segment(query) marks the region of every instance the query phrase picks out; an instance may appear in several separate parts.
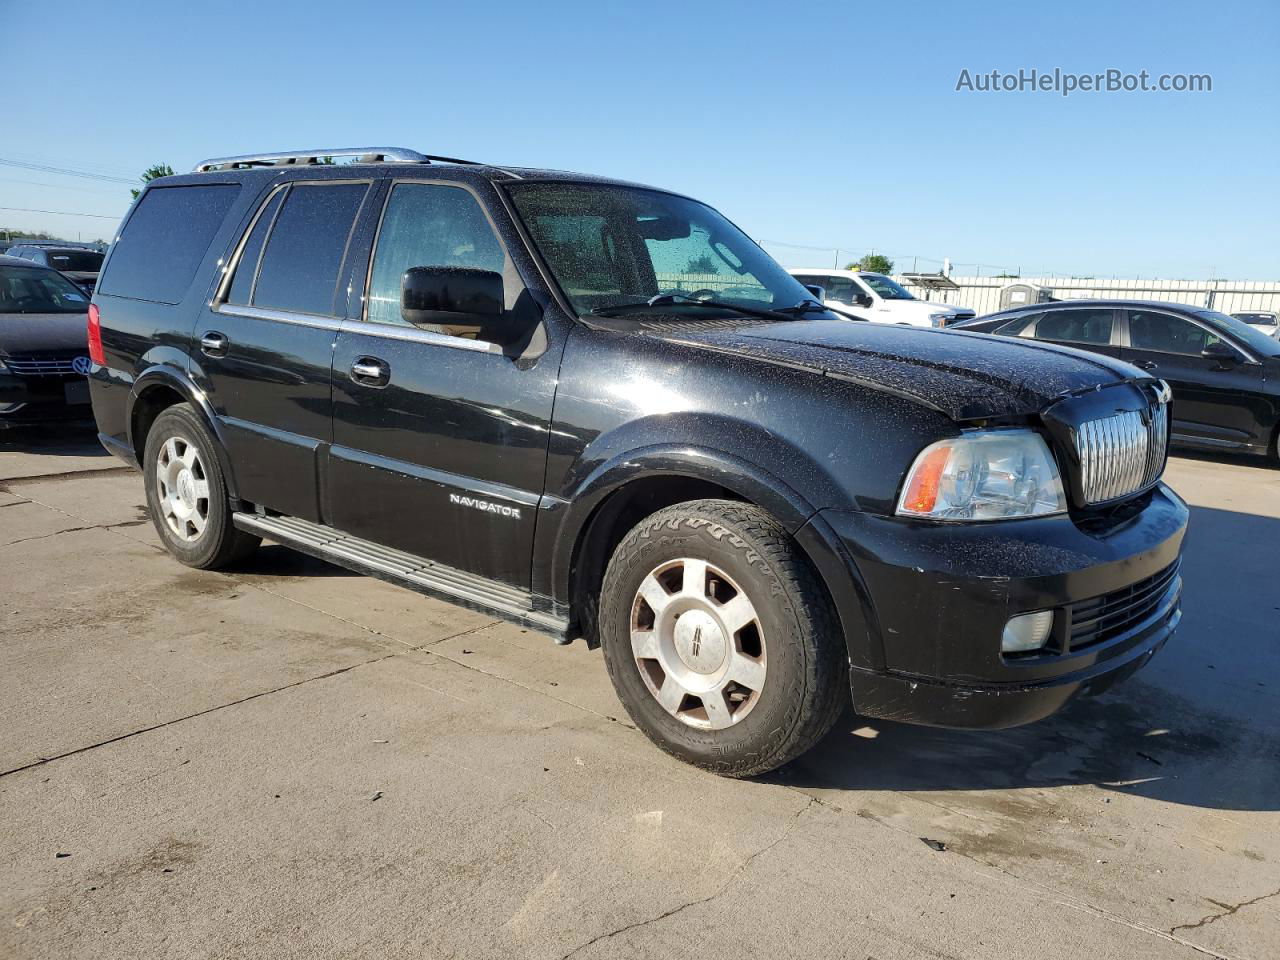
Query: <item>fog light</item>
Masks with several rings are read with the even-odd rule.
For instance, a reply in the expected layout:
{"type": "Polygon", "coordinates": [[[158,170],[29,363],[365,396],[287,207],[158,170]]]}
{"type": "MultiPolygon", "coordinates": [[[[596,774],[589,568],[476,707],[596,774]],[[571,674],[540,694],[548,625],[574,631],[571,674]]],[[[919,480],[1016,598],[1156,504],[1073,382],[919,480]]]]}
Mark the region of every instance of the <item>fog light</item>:
{"type": "Polygon", "coordinates": [[[1053,622],[1053,611],[1041,611],[1034,613],[1024,614],[1011,618],[1004,628],[1001,648],[1004,653],[1013,653],[1033,651],[1042,648],[1048,640],[1053,622]]]}

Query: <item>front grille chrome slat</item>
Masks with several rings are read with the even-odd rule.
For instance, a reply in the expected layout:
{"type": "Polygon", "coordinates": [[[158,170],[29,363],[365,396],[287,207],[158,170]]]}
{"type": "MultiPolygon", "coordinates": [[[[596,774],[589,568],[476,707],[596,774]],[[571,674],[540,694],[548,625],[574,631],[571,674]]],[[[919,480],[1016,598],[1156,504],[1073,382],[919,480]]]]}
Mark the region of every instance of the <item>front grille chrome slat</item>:
{"type": "Polygon", "coordinates": [[[1076,429],[1075,442],[1080,464],[1080,479],[1086,502],[1090,504],[1104,503],[1130,495],[1154,485],[1163,471],[1168,441],[1168,405],[1164,396],[1157,396],[1147,415],[1133,410],[1083,423],[1076,429]]]}
{"type": "Polygon", "coordinates": [[[73,365],[74,357],[41,358],[35,357],[10,356],[1,358],[4,364],[12,373],[22,376],[41,376],[62,375],[75,372],[73,365]]]}

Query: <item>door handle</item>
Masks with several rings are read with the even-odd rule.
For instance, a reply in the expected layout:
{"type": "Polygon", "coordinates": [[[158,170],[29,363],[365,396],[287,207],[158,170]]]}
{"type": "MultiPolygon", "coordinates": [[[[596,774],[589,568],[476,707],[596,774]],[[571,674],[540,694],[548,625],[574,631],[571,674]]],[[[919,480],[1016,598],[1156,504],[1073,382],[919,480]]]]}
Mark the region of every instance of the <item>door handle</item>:
{"type": "Polygon", "coordinates": [[[350,377],[355,382],[371,386],[385,386],[390,381],[390,368],[386,362],[374,357],[366,357],[357,358],[352,364],[350,370],[350,377]]]}
{"type": "Polygon", "coordinates": [[[209,356],[218,357],[226,355],[229,345],[229,341],[225,335],[216,331],[210,331],[201,336],[200,345],[202,352],[209,356]]]}
{"type": "Polygon", "coordinates": [[[1141,369],[1146,370],[1153,370],[1158,368],[1159,365],[1156,361],[1146,360],[1135,363],[1135,365],[1141,369]]]}

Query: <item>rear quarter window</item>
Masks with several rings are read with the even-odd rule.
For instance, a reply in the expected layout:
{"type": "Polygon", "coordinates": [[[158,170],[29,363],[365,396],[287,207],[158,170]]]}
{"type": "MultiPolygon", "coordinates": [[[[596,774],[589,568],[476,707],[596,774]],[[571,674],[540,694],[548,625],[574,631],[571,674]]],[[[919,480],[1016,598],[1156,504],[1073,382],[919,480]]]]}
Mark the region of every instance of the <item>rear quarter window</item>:
{"type": "Polygon", "coordinates": [[[98,288],[101,293],[113,296],[172,304],[180,303],[213,239],[240,191],[238,183],[150,188],[127,222],[113,250],[98,288]]]}

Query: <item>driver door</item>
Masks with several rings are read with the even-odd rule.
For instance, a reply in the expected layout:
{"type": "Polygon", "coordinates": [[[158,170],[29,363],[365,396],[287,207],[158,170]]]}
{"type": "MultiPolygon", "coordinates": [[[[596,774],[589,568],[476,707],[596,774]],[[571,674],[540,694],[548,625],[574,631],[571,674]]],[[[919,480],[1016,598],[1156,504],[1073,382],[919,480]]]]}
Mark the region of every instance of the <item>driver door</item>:
{"type": "MultiPolygon", "coordinates": [[[[473,267],[503,274],[505,305],[516,326],[538,327],[542,320],[477,194],[458,183],[403,181],[392,184],[378,223],[365,296],[356,316],[344,320],[333,351],[333,440],[330,452],[327,514],[336,529],[467,572],[527,589],[530,585],[533,533],[544,480],[553,399],[563,339],[550,339],[539,351],[521,350],[517,356],[497,345],[441,327],[413,326],[401,317],[401,278],[410,267],[473,267]]],[[[360,270],[353,286],[362,288],[365,274],[360,270]]]]}
{"type": "Polygon", "coordinates": [[[1265,443],[1270,439],[1259,435],[1258,425],[1268,420],[1261,409],[1262,367],[1240,352],[1238,361],[1225,363],[1200,356],[1205,347],[1222,340],[1215,333],[1189,319],[1160,311],[1129,309],[1127,314],[1127,342],[1121,358],[1166,381],[1173,391],[1173,435],[1216,446],[1240,446],[1265,443]]]}

